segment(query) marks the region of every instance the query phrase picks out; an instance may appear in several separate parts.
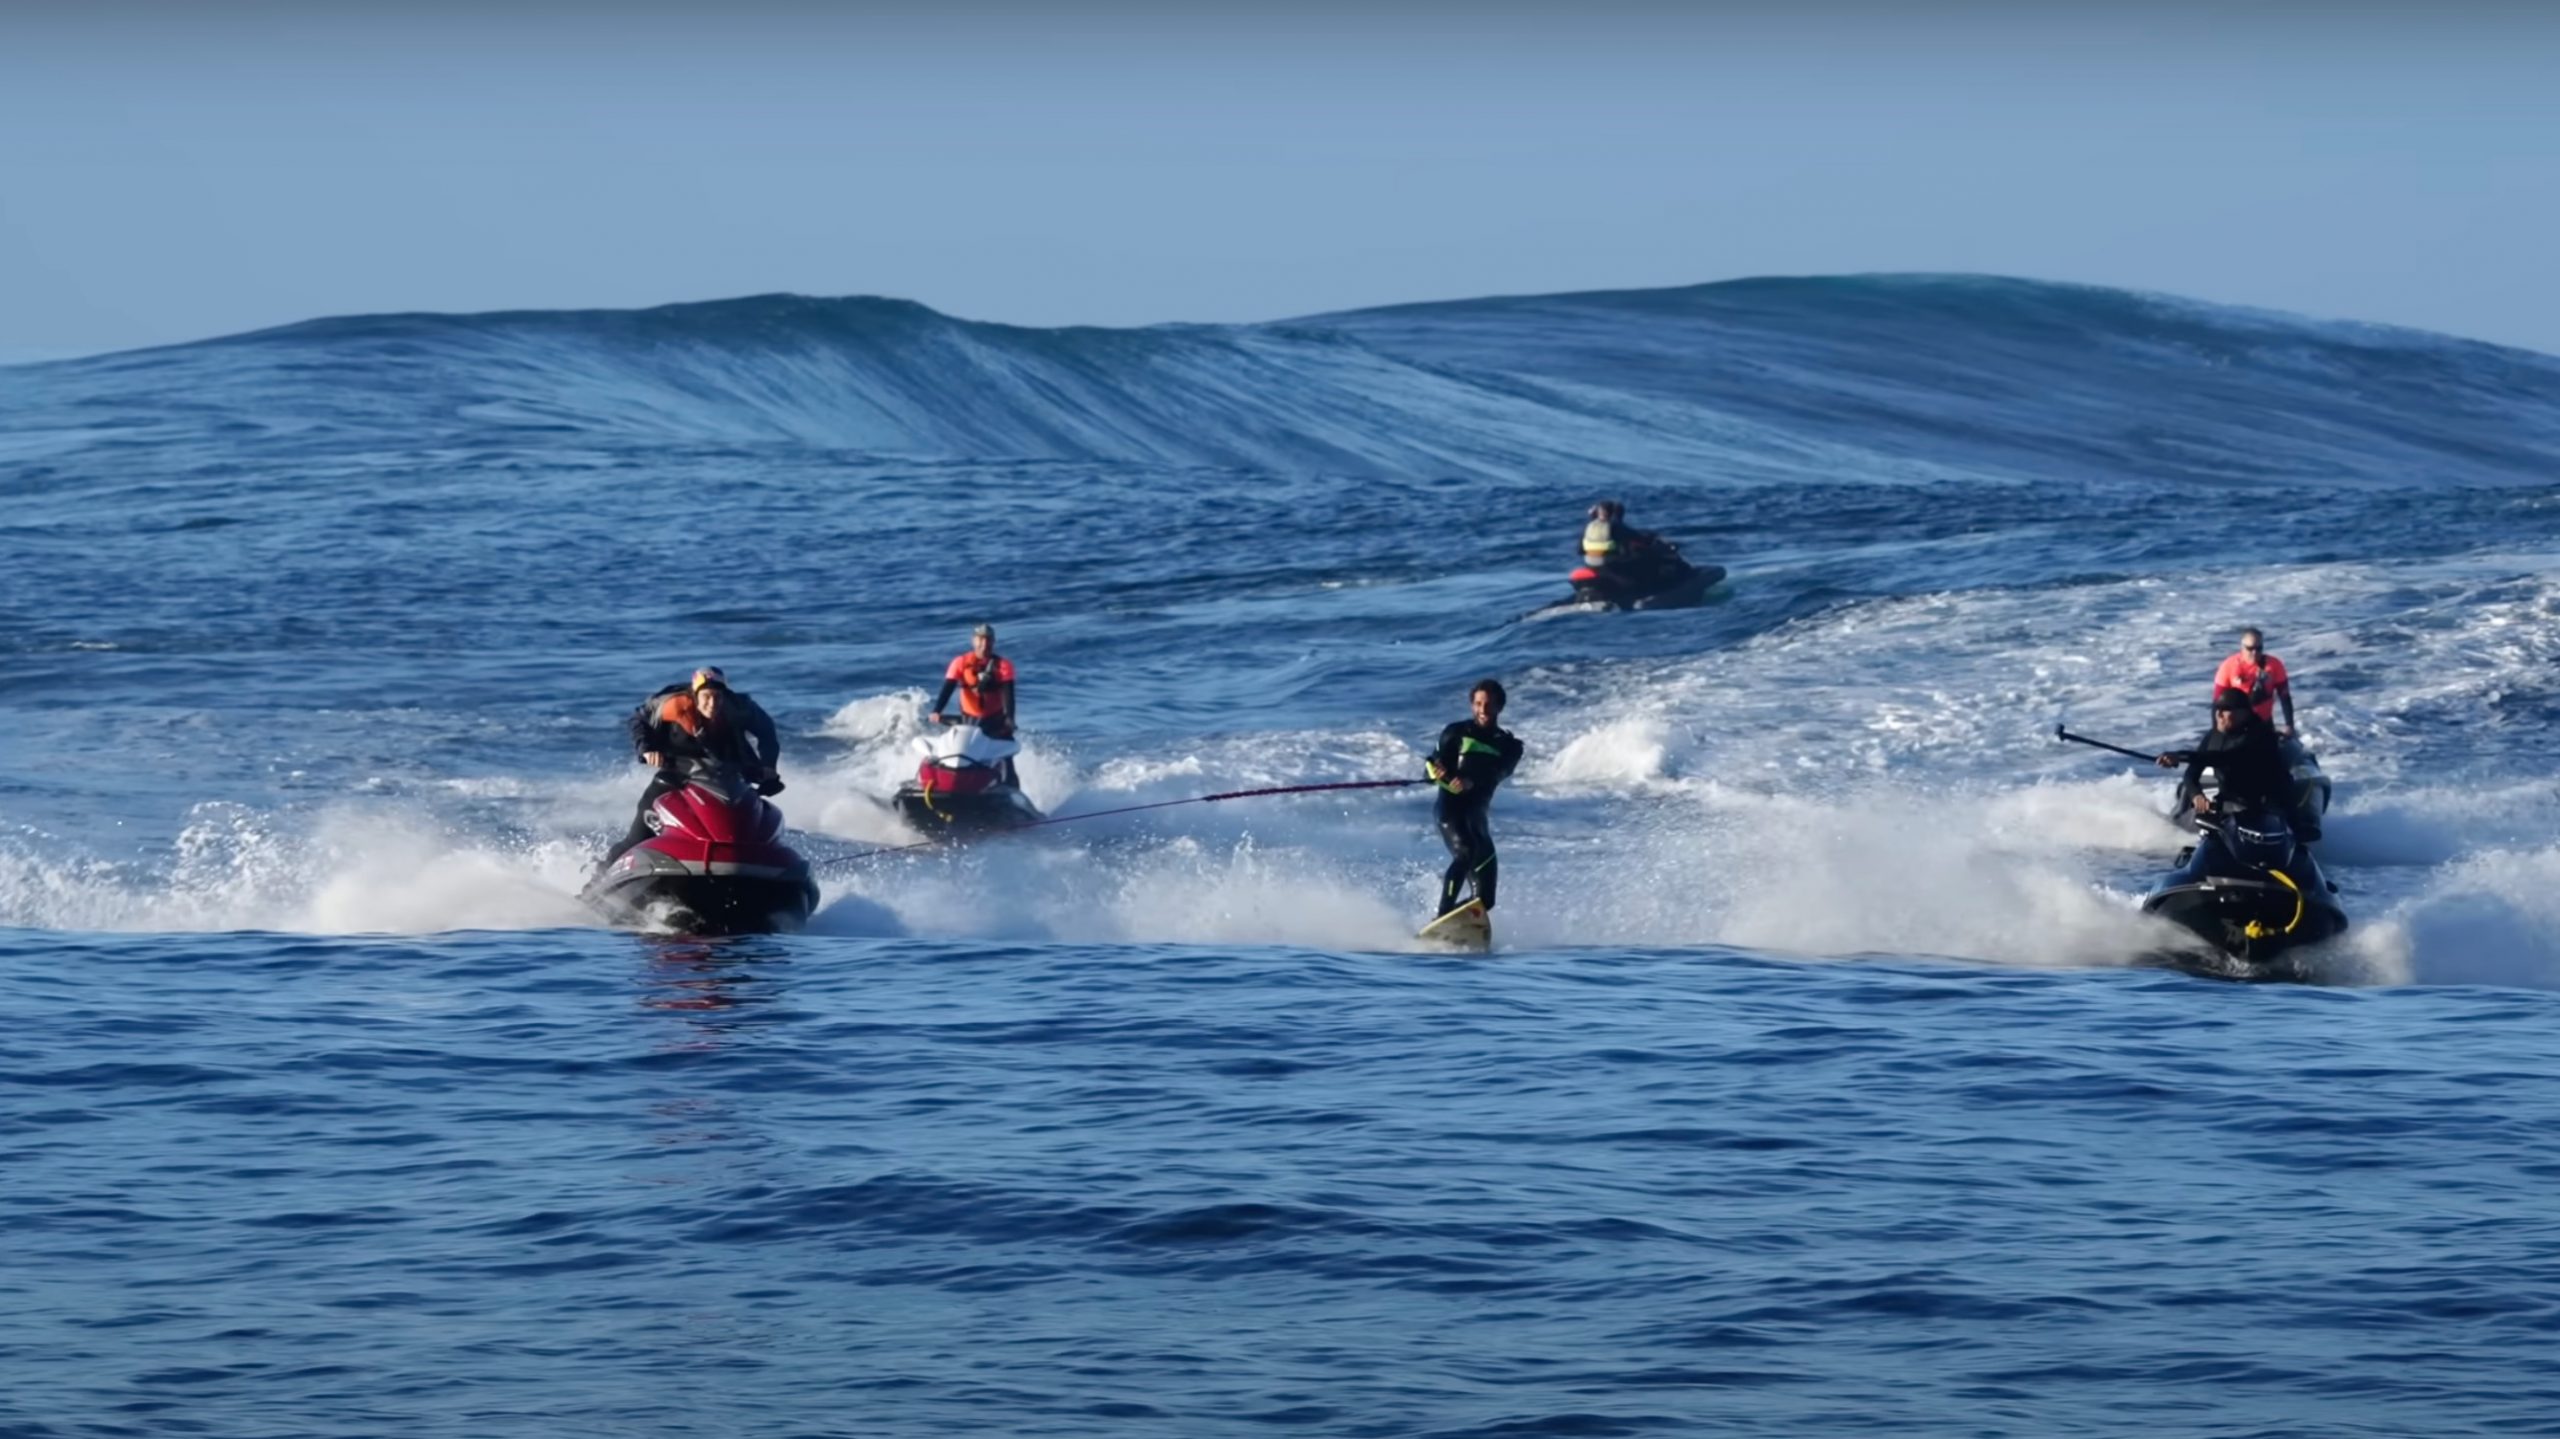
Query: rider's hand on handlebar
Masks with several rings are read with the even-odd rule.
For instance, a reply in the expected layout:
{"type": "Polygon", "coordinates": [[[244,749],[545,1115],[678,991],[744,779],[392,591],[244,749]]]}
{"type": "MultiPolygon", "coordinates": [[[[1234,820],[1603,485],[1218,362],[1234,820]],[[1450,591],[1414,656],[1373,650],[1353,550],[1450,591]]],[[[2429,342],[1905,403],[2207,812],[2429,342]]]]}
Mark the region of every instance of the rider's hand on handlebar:
{"type": "Polygon", "coordinates": [[[664,756],[659,752],[642,752],[640,759],[643,764],[652,768],[659,768],[664,766],[664,756]]]}

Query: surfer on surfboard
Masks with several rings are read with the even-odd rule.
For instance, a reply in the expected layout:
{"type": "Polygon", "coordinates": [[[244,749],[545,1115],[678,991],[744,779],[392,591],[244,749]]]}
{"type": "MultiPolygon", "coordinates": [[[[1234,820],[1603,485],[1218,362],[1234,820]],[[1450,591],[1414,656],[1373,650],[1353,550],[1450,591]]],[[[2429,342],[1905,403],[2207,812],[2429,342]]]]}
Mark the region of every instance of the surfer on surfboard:
{"type": "Polygon", "coordinates": [[[1521,761],[1523,743],[1497,723],[1508,697],[1498,679],[1479,680],[1470,691],[1471,717],[1445,726],[1425,771],[1436,787],[1435,818],[1452,859],[1443,877],[1438,913],[1441,920],[1466,907],[1489,912],[1496,900],[1498,863],[1488,821],[1490,804],[1497,787],[1521,761]]]}

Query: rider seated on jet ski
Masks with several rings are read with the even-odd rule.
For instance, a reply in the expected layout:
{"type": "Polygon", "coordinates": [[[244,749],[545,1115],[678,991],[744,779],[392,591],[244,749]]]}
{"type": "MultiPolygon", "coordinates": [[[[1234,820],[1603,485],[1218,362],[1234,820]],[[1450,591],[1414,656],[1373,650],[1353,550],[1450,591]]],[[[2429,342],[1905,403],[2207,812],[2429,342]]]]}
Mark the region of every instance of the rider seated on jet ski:
{"type": "Polygon", "coordinates": [[[2156,760],[2162,768],[2185,766],[2179,793],[2192,795],[2197,814],[2212,814],[2218,799],[2201,792],[2201,775],[2207,767],[2215,771],[2219,782],[2218,802],[2222,808],[2274,807],[2288,815],[2298,840],[2307,843],[2319,837],[2317,816],[2294,812],[2292,771],[2275,730],[2257,715],[2248,690],[2226,687],[2217,692],[2213,704],[2213,725],[2194,749],[2162,753],[2156,760]]]}
{"type": "MultiPolygon", "coordinates": [[[[941,726],[956,722],[944,712],[956,690],[959,696],[963,721],[976,725],[991,739],[1012,739],[1015,732],[1015,670],[1010,660],[995,651],[995,632],[990,624],[982,623],[974,627],[971,649],[955,657],[946,668],[945,683],[931,706],[930,722],[941,726]]],[[[1001,762],[1000,783],[1018,785],[1011,758],[1001,762]]]]}
{"type": "Polygon", "coordinates": [[[631,828],[604,856],[605,867],[650,836],[649,815],[656,800],[686,783],[680,761],[691,760],[730,764],[743,771],[761,794],[772,795],[785,788],[777,769],[779,735],[769,715],[749,696],[731,691],[720,668],[708,667],[696,671],[688,685],[670,685],[653,694],[632,712],[626,726],[637,760],[656,771],[640,799],[631,828]]]}
{"type": "Polygon", "coordinates": [[[1586,567],[1593,575],[1591,582],[1634,596],[1646,594],[1679,577],[1690,568],[1680,555],[1677,546],[1654,533],[1634,528],[1624,522],[1624,503],[1605,499],[1592,505],[1581,543],[1586,567]]]}

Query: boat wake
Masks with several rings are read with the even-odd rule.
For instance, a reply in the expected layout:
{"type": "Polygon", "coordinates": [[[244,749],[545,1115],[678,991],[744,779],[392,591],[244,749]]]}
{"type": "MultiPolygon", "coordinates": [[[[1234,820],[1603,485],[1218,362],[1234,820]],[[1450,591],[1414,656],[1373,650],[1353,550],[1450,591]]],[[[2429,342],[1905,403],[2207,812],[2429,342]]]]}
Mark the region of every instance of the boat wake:
{"type": "MultiPolygon", "coordinates": [[[[1496,828],[1507,861],[1501,935],[1509,952],[1733,946],[1812,959],[1923,955],[2039,969],[2136,965],[2180,939],[2136,905],[2179,841],[2163,817],[2168,781],[2124,774],[2000,787],[1867,779],[1822,791],[1775,775],[1681,775],[1661,716],[1603,717],[1528,765],[1505,793],[1496,828]]],[[[849,702],[829,729],[842,748],[799,769],[783,801],[820,873],[819,935],[1409,950],[1442,863],[1423,793],[1401,790],[1199,805],[841,860],[918,839],[881,802],[909,739],[903,696],[849,702]]],[[[48,929],[346,934],[538,929],[599,923],[575,897],[603,841],[628,816],[625,776],[473,787],[505,817],[477,828],[382,798],[268,812],[228,803],[199,805],[164,865],[72,857],[30,832],[0,841],[0,923],[48,929]]],[[[2346,982],[2560,985],[2560,799],[2521,791],[2465,816],[2422,805],[2341,803],[2322,848],[2350,882],[2359,928],[2314,956],[2320,976],[2346,982]]],[[[1339,778],[1305,766],[1393,763],[1392,735],[1252,736],[1233,751],[1110,757],[1086,769],[1052,749],[1025,776],[1066,812],[1162,802],[1252,783],[1339,778]],[[1265,767],[1241,772],[1225,762],[1247,750],[1265,767]]]]}

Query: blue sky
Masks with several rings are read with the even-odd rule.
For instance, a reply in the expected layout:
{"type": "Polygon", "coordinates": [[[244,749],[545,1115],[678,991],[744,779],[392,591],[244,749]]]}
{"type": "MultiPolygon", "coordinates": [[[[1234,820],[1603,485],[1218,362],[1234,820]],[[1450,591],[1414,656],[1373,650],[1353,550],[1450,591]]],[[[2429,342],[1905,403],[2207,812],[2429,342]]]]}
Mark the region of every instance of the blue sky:
{"type": "Polygon", "coordinates": [[[1036,324],[1241,320],[1467,295],[1678,285],[1763,274],[1963,270],[2115,284],[2322,315],[2391,321],[2560,352],[2551,237],[2560,234],[2560,26],[2521,6],[2390,15],[2375,7],[2259,6],[2238,22],[2170,8],[2091,18],[2031,10],[1825,7],[1662,14],[1657,8],[1161,10],[1136,6],[674,9],[107,4],[0,20],[0,360],[177,341],[335,313],[626,306],[776,291],[896,294],[970,317],[1036,324]]]}

